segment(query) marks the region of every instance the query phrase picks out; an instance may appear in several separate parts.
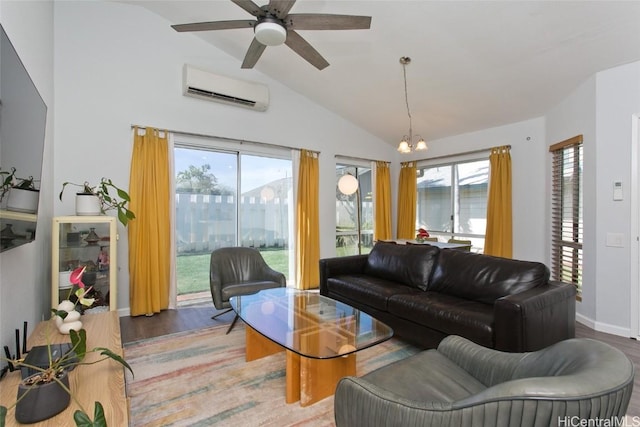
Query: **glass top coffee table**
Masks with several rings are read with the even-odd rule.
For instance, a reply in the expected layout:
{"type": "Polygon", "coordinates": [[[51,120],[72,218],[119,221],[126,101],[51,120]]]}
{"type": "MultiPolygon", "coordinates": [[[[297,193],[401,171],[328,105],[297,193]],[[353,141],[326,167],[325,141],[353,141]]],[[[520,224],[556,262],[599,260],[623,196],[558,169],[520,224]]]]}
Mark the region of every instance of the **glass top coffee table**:
{"type": "Polygon", "coordinates": [[[284,288],[263,290],[255,294],[234,297],[230,299],[231,306],[246,324],[246,360],[250,361],[286,350],[287,366],[286,370],[287,384],[286,402],[290,403],[300,400],[301,407],[312,404],[334,393],[335,387],[341,377],[356,374],[356,352],[387,340],[393,335],[393,330],[385,324],[358,309],[313,292],[284,288]]]}

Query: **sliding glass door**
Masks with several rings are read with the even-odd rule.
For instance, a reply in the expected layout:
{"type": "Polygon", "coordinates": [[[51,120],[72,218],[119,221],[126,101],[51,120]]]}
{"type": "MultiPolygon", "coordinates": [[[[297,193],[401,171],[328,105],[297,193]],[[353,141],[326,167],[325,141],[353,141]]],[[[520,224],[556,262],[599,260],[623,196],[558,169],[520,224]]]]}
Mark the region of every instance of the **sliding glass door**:
{"type": "Polygon", "coordinates": [[[292,159],[265,155],[176,144],[174,151],[175,173],[175,208],[176,276],[178,296],[197,293],[209,293],[209,264],[211,251],[218,248],[236,246],[254,247],[261,252],[267,264],[289,277],[289,248],[290,202],[292,195],[292,159]]]}

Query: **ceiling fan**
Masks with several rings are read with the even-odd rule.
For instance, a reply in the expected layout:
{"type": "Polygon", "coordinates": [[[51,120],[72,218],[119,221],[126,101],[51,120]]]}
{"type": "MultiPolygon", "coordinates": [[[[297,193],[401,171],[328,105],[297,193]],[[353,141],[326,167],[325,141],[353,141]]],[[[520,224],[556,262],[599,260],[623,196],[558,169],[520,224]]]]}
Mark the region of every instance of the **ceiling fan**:
{"type": "Polygon", "coordinates": [[[311,64],[321,70],[330,64],[295,30],[329,30],[370,29],[371,17],[364,16],[301,13],[297,14],[288,14],[297,0],[270,0],[268,4],[263,6],[258,6],[251,0],[230,0],[255,17],[255,20],[239,20],[204,22],[171,25],[176,31],[181,32],[206,31],[245,28],[253,28],[255,36],[246,54],[241,68],[253,68],[267,46],[285,44],[311,64]]]}

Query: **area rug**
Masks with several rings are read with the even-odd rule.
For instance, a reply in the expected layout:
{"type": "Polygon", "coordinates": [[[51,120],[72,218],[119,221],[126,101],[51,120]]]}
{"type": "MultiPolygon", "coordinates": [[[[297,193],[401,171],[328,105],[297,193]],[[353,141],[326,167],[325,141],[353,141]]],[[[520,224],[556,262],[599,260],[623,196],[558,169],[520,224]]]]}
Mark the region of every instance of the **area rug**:
{"type": "MultiPolygon", "coordinates": [[[[285,404],[285,354],[281,353],[250,362],[245,362],[245,336],[244,325],[238,325],[226,336],[227,325],[204,329],[155,338],[125,346],[125,358],[134,371],[134,378],[128,371],[126,378],[127,395],[130,400],[130,426],[206,426],[219,425],[250,426],[334,426],[333,395],[303,409],[298,403],[285,404]]],[[[357,353],[357,375],[361,375],[416,353],[417,349],[397,339],[393,339],[357,353]]]]}

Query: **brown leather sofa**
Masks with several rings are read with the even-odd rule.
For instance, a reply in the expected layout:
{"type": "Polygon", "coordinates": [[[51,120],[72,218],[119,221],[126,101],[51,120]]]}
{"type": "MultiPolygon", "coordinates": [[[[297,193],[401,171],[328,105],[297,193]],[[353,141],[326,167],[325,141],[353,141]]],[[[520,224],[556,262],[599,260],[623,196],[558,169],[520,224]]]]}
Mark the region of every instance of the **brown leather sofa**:
{"type": "Polygon", "coordinates": [[[534,351],[575,336],[575,286],[568,284],[549,280],[549,270],[544,264],[496,257],[450,249],[442,249],[429,245],[402,245],[378,242],[368,255],[320,259],[320,293],[353,306],[386,323],[393,328],[395,334],[424,348],[435,348],[445,336],[456,335],[465,337],[483,346],[509,352],[534,351]]]}

